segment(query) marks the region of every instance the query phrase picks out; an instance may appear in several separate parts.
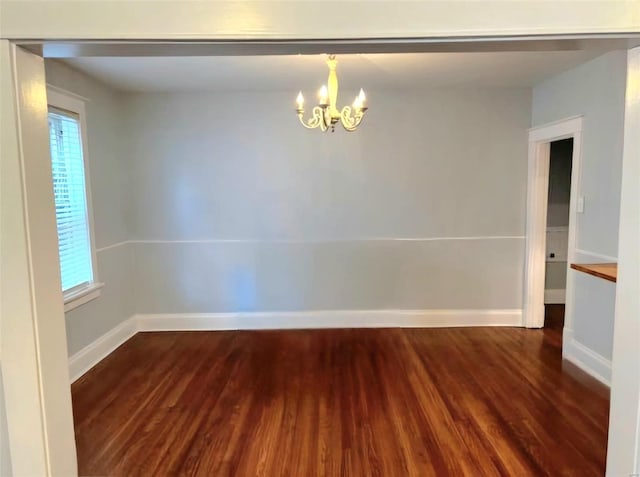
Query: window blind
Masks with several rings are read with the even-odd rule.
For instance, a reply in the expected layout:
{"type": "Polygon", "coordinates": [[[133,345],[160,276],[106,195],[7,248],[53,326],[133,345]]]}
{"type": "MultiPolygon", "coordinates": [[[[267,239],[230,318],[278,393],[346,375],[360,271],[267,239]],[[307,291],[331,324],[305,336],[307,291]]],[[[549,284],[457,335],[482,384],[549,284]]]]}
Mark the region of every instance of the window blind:
{"type": "Polygon", "coordinates": [[[93,282],[92,252],[88,219],[84,164],[79,119],[74,113],[49,108],[50,143],[55,204],[62,286],[63,293],[79,289],[93,282]]]}

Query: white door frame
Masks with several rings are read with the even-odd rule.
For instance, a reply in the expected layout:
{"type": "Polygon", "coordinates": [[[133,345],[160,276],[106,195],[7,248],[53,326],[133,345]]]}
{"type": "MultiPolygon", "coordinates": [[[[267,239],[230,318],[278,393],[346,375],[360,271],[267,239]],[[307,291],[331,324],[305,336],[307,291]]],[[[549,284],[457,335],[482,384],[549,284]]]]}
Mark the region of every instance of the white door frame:
{"type": "Polygon", "coordinates": [[[2,376],[6,410],[8,443],[12,476],[77,476],[77,469],[62,293],[60,280],[50,154],[44,63],[43,59],[5,40],[0,40],[0,177],[0,336],[2,376]]]}
{"type": "MultiPolygon", "coordinates": [[[[573,137],[573,145],[568,236],[567,268],[573,260],[576,248],[576,226],[581,170],[582,116],[577,116],[529,129],[526,231],[526,238],[523,323],[527,328],[540,328],[544,326],[544,294],[547,216],[550,155],[550,142],[573,137]]],[[[565,328],[571,329],[571,321],[573,302],[573,286],[567,279],[565,313],[565,328]]]]}
{"type": "Polygon", "coordinates": [[[618,278],[616,290],[612,367],[610,416],[606,476],[617,476],[640,475],[640,352],[640,283],[640,133],[640,47],[628,51],[628,60],[625,109],[625,123],[621,193],[618,257],[618,278]]]}

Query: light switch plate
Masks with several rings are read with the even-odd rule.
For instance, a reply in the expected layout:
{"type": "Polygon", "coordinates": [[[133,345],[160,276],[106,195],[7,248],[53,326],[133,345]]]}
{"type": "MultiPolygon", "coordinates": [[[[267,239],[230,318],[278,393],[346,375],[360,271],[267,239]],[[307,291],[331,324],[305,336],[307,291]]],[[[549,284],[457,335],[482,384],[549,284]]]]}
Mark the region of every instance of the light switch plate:
{"type": "Polygon", "coordinates": [[[579,196],[577,202],[577,213],[584,213],[584,196],[579,196]]]}

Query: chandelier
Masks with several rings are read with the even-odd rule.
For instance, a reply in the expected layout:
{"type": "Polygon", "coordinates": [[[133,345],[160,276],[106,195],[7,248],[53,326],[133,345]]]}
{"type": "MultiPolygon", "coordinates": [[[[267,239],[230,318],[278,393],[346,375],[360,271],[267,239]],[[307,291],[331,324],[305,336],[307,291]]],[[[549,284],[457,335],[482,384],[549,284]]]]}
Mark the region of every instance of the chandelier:
{"type": "Polygon", "coordinates": [[[337,61],[334,55],[329,55],[327,61],[329,72],[327,84],[322,86],[318,94],[319,98],[318,105],[313,107],[312,112],[312,116],[306,120],[304,118],[304,98],[300,90],[296,100],[297,104],[296,112],[301,123],[304,127],[310,129],[319,128],[324,132],[330,129],[334,133],[336,125],[339,121],[347,131],[355,131],[362,121],[365,113],[368,109],[365,104],[366,98],[362,88],[356,97],[352,106],[345,106],[340,110],[337,108],[338,80],[336,72],[337,61]]]}

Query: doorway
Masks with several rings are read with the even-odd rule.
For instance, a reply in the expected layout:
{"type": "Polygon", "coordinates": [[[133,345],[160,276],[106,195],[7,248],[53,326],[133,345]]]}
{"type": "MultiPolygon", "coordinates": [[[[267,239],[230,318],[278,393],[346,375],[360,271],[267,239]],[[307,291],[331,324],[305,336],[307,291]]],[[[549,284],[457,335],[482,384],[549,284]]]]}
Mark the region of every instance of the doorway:
{"type": "Polygon", "coordinates": [[[565,298],[566,294],[568,237],[573,143],[573,137],[550,142],[550,156],[549,179],[547,207],[547,222],[544,302],[545,306],[545,321],[544,326],[562,330],[564,319],[565,298]]]}
{"type": "MultiPolygon", "coordinates": [[[[545,305],[564,305],[564,310],[553,310],[551,320],[558,321],[560,316],[571,318],[572,294],[571,280],[567,280],[567,271],[575,253],[576,235],[576,215],[582,211],[583,200],[578,195],[579,190],[582,117],[575,117],[529,130],[529,139],[525,283],[524,323],[527,328],[542,328],[545,324],[545,305]]],[[[568,327],[565,318],[562,325],[568,327]]]]}

